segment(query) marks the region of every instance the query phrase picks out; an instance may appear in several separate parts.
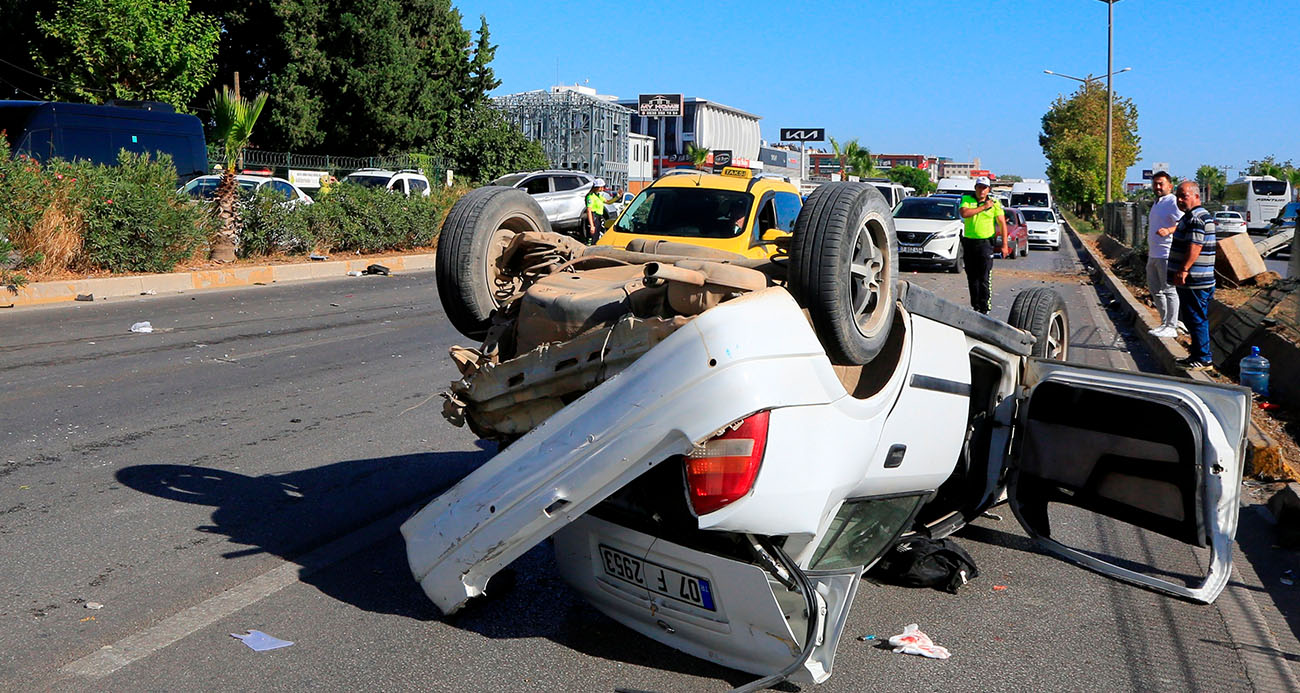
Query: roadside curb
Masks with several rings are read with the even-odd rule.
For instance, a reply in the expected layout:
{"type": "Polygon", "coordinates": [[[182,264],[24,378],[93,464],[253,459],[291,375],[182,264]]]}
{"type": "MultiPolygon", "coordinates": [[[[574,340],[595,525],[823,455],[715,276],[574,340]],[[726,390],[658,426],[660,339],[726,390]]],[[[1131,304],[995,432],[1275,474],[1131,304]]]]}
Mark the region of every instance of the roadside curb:
{"type": "Polygon", "coordinates": [[[351,271],[364,271],[370,264],[381,264],[395,272],[433,269],[434,253],[414,253],[410,254],[342,260],[198,270],[175,273],[38,282],[19,287],[0,288],[0,308],[41,306],[75,301],[78,295],[93,295],[94,299],[130,297],[153,293],[176,293],[199,290],[232,288],[301,280],[344,277],[351,271]]]}
{"type": "MultiPolygon", "coordinates": [[[[1066,228],[1087,256],[1103,284],[1118,300],[1119,308],[1135,327],[1134,332],[1168,374],[1188,377],[1199,382],[1218,383],[1201,371],[1186,371],[1177,365],[1177,360],[1188,356],[1187,352],[1175,339],[1155,337],[1148,331],[1159,323],[1148,309],[1128,290],[1123,281],[1110,270],[1107,264],[1068,222],[1066,228]]],[[[1251,420],[1247,430],[1247,447],[1244,471],[1245,475],[1300,480],[1300,467],[1287,461],[1282,455],[1280,447],[1251,420]]]]}

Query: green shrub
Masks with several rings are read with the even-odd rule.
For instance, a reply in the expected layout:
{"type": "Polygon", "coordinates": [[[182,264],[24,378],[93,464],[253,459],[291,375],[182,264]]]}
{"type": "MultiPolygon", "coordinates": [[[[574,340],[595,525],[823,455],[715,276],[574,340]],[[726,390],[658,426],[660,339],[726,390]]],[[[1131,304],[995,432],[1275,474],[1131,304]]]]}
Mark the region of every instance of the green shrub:
{"type": "Polygon", "coordinates": [[[0,137],[0,232],[21,252],[25,265],[45,272],[67,270],[107,270],[115,272],[166,272],[207,244],[213,225],[206,210],[175,194],[176,173],[169,156],[151,160],[150,156],[121,151],[117,167],[54,159],[46,165],[23,156],[10,160],[7,141],[0,137]]]}
{"type": "Polygon", "coordinates": [[[314,204],[290,207],[268,195],[260,195],[241,207],[242,223],[240,254],[247,257],[276,252],[303,253],[314,250],[321,252],[375,252],[432,246],[446,211],[466,191],[461,188],[435,188],[429,197],[407,196],[383,189],[344,184],[317,198],[314,204]]]}

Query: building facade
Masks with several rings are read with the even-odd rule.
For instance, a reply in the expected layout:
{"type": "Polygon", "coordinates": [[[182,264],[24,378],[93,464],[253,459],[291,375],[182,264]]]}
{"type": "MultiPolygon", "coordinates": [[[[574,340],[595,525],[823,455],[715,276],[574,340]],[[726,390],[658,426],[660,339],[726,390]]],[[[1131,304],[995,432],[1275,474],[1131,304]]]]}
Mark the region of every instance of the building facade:
{"type": "Polygon", "coordinates": [[[657,163],[660,168],[673,167],[689,162],[686,152],[688,142],[710,150],[731,150],[734,164],[740,166],[751,166],[758,158],[761,139],[759,116],[717,102],[695,97],[684,98],[682,116],[665,118],[642,117],[635,114],[638,104],[637,99],[618,99],[617,104],[632,110],[631,129],[633,133],[649,136],[662,143],[662,151],[657,152],[657,163]]]}
{"type": "Polygon", "coordinates": [[[628,189],[629,179],[629,157],[632,151],[629,142],[631,111],[615,103],[612,97],[598,95],[591,88],[563,86],[497,97],[492,100],[493,107],[498,110],[529,139],[539,142],[552,166],[561,169],[585,171],[605,179],[612,188],[628,189]]]}

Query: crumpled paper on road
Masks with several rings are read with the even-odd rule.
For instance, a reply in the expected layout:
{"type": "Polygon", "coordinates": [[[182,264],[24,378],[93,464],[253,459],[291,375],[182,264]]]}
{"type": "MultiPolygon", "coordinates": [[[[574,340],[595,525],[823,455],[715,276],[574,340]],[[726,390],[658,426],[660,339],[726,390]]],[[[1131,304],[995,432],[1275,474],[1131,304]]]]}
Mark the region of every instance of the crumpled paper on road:
{"type": "Polygon", "coordinates": [[[230,633],[231,636],[244,642],[247,646],[256,651],[266,651],[290,646],[295,643],[279,639],[257,630],[248,630],[246,634],[240,634],[230,633]]]}
{"type": "Polygon", "coordinates": [[[929,658],[940,659],[946,659],[950,658],[950,652],[945,648],[934,643],[929,636],[919,630],[919,625],[914,623],[906,626],[901,634],[890,637],[888,641],[894,648],[893,652],[917,655],[929,658]]]}

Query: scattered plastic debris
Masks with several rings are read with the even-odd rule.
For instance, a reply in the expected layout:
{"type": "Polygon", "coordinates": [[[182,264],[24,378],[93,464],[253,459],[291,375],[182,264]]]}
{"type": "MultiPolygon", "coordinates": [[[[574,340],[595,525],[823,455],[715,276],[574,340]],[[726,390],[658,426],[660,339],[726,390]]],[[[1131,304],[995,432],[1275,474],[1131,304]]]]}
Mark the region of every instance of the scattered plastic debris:
{"type": "Polygon", "coordinates": [[[79,294],[75,297],[75,301],[90,302],[94,301],[94,297],[92,292],[92,294],[79,294]]]}
{"type": "Polygon", "coordinates": [[[340,304],[336,303],[330,303],[329,305],[332,307],[340,307],[340,304]]]}
{"type": "Polygon", "coordinates": [[[982,513],[982,517],[990,519],[994,521],[1001,522],[1003,519],[1001,515],[994,513],[990,511],[985,511],[982,513]]]}
{"type": "Polygon", "coordinates": [[[130,327],[130,331],[134,333],[152,333],[154,329],[149,321],[136,322],[130,327]]]}
{"type": "Polygon", "coordinates": [[[1009,588],[1005,585],[995,585],[992,587],[993,591],[1004,591],[1009,588]]]}
{"type": "Polygon", "coordinates": [[[81,619],[78,621],[83,623],[89,621],[93,621],[97,619],[93,616],[89,616],[81,619]]]}
{"type": "Polygon", "coordinates": [[[873,634],[871,635],[863,635],[858,637],[858,641],[873,641],[877,640],[877,636],[873,634]]]}
{"type": "Polygon", "coordinates": [[[363,272],[355,270],[347,272],[347,276],[358,277],[363,276],[363,272]]]}
{"type": "Polygon", "coordinates": [[[149,289],[140,293],[140,295],[144,296],[151,295],[156,295],[157,291],[153,289],[149,289]]]}
{"type": "Polygon", "coordinates": [[[390,276],[390,270],[388,267],[378,264],[371,264],[366,268],[365,273],[373,275],[379,275],[390,276]]]}
{"type": "Polygon", "coordinates": [[[910,654],[937,659],[948,659],[951,655],[947,649],[934,643],[929,636],[919,630],[918,624],[913,623],[904,627],[903,633],[890,637],[888,641],[896,653],[910,654]]]}
{"type": "Polygon", "coordinates": [[[328,259],[328,255],[311,254],[309,256],[309,260],[314,261],[323,261],[328,259]]]}
{"type": "Polygon", "coordinates": [[[103,604],[96,602],[87,602],[84,604],[84,608],[94,610],[98,610],[103,608],[103,604]]]}
{"type": "Polygon", "coordinates": [[[245,635],[230,633],[231,636],[244,642],[247,646],[256,651],[266,651],[290,646],[294,644],[293,642],[279,639],[257,630],[248,630],[245,635]]]}

